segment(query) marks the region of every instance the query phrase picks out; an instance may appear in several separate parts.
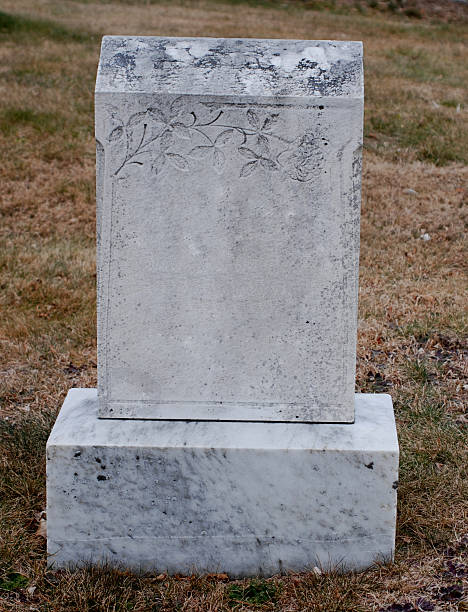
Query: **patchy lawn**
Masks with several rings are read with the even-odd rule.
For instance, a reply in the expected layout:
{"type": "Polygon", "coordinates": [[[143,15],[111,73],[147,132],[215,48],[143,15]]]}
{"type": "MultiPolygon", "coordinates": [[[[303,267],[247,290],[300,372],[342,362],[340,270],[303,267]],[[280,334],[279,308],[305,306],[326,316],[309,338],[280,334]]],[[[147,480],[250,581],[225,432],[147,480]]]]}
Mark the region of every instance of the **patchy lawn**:
{"type": "Polygon", "coordinates": [[[0,148],[2,152],[0,228],[0,610],[63,611],[282,610],[287,611],[468,610],[465,588],[468,580],[467,375],[467,266],[466,229],[468,224],[467,7],[461,2],[390,1],[234,1],[221,3],[214,0],[172,1],[3,0],[0,15],[0,148]],[[366,104],[357,385],[358,390],[393,394],[401,447],[398,532],[395,563],[356,574],[310,572],[261,580],[230,581],[223,574],[198,577],[137,576],[104,568],[67,572],[47,572],[43,532],[45,499],[44,452],[47,435],[69,387],[96,385],[93,91],[100,39],[103,33],[364,40],[365,49],[366,104]]]}

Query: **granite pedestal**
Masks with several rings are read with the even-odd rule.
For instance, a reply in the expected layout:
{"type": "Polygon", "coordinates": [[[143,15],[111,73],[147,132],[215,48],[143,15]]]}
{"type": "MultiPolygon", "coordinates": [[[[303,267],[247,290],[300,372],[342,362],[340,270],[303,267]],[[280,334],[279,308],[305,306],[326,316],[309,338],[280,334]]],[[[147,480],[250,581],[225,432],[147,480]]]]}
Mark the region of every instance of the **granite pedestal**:
{"type": "Polygon", "coordinates": [[[225,572],[234,577],[271,574],[314,567],[356,569],[370,565],[373,561],[393,558],[398,470],[398,445],[390,395],[359,394],[355,395],[355,424],[330,424],[219,422],[184,422],[98,419],[98,402],[96,389],[72,389],[68,394],[47,445],[48,552],[50,565],[55,568],[102,562],[144,571],[179,573],[225,572]]]}

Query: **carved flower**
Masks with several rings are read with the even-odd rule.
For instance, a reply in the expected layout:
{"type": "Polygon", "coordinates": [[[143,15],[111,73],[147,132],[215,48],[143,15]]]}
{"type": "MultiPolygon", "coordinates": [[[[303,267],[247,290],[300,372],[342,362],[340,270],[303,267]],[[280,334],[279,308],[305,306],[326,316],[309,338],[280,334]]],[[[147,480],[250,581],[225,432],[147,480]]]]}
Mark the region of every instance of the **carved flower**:
{"type": "Polygon", "coordinates": [[[319,142],[319,138],[309,133],[308,133],[294,140],[289,148],[279,154],[277,160],[291,178],[302,182],[306,182],[311,180],[319,174],[323,163],[323,155],[319,142]]]}

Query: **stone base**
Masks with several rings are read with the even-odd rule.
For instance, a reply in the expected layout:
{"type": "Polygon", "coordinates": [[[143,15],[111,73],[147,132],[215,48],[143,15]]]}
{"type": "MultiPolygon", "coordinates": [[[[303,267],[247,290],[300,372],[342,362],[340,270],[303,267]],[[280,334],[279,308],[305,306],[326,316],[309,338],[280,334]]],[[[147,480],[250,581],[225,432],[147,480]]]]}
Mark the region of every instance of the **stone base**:
{"type": "Polygon", "coordinates": [[[225,571],[234,578],[305,570],[313,566],[360,569],[380,560],[393,558],[399,453],[391,397],[384,394],[355,395],[356,420],[354,424],[310,424],[105,420],[97,418],[98,406],[96,389],[71,389],[47,443],[47,503],[49,564],[55,568],[102,562],[137,570],[187,574],[225,571]]]}

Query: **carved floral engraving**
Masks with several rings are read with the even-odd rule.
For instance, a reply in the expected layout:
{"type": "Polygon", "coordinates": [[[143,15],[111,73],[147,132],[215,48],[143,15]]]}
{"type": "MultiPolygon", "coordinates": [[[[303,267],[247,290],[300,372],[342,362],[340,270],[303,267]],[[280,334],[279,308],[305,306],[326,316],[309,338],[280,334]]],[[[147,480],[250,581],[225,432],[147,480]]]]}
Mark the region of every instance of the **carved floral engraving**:
{"type": "Polygon", "coordinates": [[[258,171],[283,172],[292,179],[301,182],[308,182],[320,174],[323,164],[322,144],[329,144],[324,137],[308,132],[288,140],[274,131],[280,119],[279,113],[251,108],[241,110],[238,123],[226,120],[224,109],[187,110],[185,100],[179,96],[167,107],[152,107],[134,114],[124,123],[115,111],[111,113],[115,126],[108,135],[108,142],[121,148],[125,153],[122,161],[113,173],[115,177],[120,177],[123,169],[132,165],[149,165],[153,175],[158,175],[167,163],[181,171],[188,171],[195,160],[202,160],[220,174],[225,167],[227,152],[234,151],[242,160],[239,177],[247,177],[258,171]]]}

